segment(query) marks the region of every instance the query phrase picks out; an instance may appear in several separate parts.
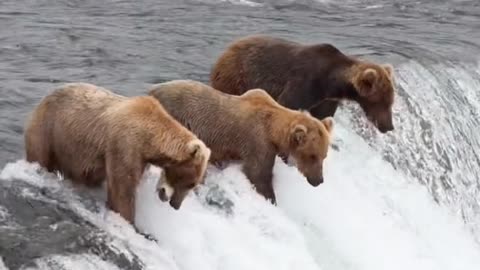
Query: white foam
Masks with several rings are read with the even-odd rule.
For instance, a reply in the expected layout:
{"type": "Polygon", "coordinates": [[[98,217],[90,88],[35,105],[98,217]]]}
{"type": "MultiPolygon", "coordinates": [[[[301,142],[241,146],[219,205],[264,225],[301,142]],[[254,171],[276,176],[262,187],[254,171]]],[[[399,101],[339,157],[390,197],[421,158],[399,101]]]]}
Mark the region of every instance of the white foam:
{"type": "Polygon", "coordinates": [[[32,269],[40,270],[63,269],[93,269],[112,270],[116,270],[120,269],[117,266],[102,260],[99,257],[88,254],[82,255],[74,255],[68,256],[56,255],[38,259],[35,267],[27,267],[23,269],[28,270],[32,269]]]}
{"type": "Polygon", "coordinates": [[[209,3],[215,4],[221,2],[225,2],[234,5],[245,6],[256,7],[260,7],[265,5],[259,1],[240,0],[197,0],[198,2],[209,3]]]}
{"type": "Polygon", "coordinates": [[[295,168],[289,167],[278,159],[275,168],[275,189],[278,197],[279,207],[272,207],[253,191],[238,165],[230,166],[222,172],[210,172],[207,178],[207,186],[217,182],[235,204],[233,217],[218,214],[215,210],[204,206],[200,197],[189,195],[178,212],[164,204],[160,203],[153,192],[157,176],[149,175],[138,191],[141,199],[137,202],[137,225],[159,238],[161,247],[171,253],[180,269],[298,269],[420,269],[476,269],[480,264],[479,248],[459,220],[449,215],[447,211],[435,203],[425,188],[395,170],[360,139],[340,127],[335,133],[349,139],[343,143],[340,153],[331,151],[325,167],[325,183],[317,188],[311,187],[295,168]]]}
{"type": "Polygon", "coordinates": [[[395,131],[382,135],[371,128],[366,128],[367,122],[358,105],[346,106],[335,115],[336,120],[344,120],[347,127],[351,127],[359,134],[363,134],[364,139],[375,149],[373,155],[387,157],[394,166],[425,185],[431,194],[441,203],[449,206],[449,210],[465,221],[472,230],[477,232],[477,242],[480,243],[480,190],[478,186],[478,177],[480,170],[478,159],[480,155],[480,138],[478,131],[480,120],[480,63],[448,63],[426,64],[421,61],[411,60],[395,67],[396,80],[398,89],[393,108],[395,131]]]}
{"type": "Polygon", "coordinates": [[[7,219],[10,215],[10,214],[6,208],[4,206],[0,205],[0,221],[3,221],[7,219]]]}
{"type": "Polygon", "coordinates": [[[138,227],[153,234],[159,241],[161,248],[170,252],[174,257],[179,269],[318,269],[306,248],[306,243],[299,229],[282,213],[281,209],[275,208],[254,192],[245,177],[239,170],[238,165],[229,167],[222,172],[210,173],[207,179],[207,185],[218,183],[226,193],[228,198],[234,203],[233,216],[220,212],[215,208],[206,206],[199,197],[191,193],[184,201],[179,212],[173,209],[166,203],[161,203],[154,191],[158,173],[146,176],[138,191],[142,195],[138,196],[136,221],[138,227]]]}
{"type": "MultiPolygon", "coordinates": [[[[274,269],[385,270],[405,269],[466,270],[480,269],[480,249],[462,223],[444,207],[435,203],[426,188],[394,169],[360,138],[340,125],[336,125],[335,136],[342,139],[339,152],[331,151],[324,167],[325,183],[316,188],[311,187],[296,169],[288,166],[278,159],[274,169],[274,184],[279,206],[275,208],[255,192],[237,164],[229,165],[223,172],[210,167],[207,174],[206,185],[199,188],[198,194],[189,194],[178,211],[160,201],[156,193],[156,184],[161,171],[153,166],[146,174],[137,191],[136,222],[138,227],[150,233],[158,239],[158,243],[151,242],[136,233],[130,225],[117,214],[109,211],[98,214],[91,213],[72,195],[72,209],[116,237],[111,247],[122,250],[127,247],[138,255],[148,269],[178,269],[185,270],[220,269],[225,270],[248,269],[274,269]],[[227,198],[233,202],[232,213],[218,209],[205,203],[206,194],[217,184],[227,198]]],[[[34,165],[20,161],[7,165],[1,173],[0,177],[10,176],[25,177],[36,184],[56,189],[65,188],[64,194],[70,194],[71,190],[66,187],[68,182],[60,182],[39,173],[34,165]]]]}
{"type": "Polygon", "coordinates": [[[309,245],[318,263],[326,269],[477,269],[480,265],[480,250],[461,222],[435,203],[425,187],[418,184],[415,179],[409,179],[395,170],[358,137],[337,126],[336,133],[340,137],[349,139],[344,141],[340,152],[331,152],[325,164],[325,183],[315,189],[300,181],[291,181],[299,178],[292,170],[281,163],[277,164],[276,177],[276,188],[280,205],[296,223],[303,226],[305,238],[310,239],[309,245]]]}
{"type": "Polygon", "coordinates": [[[5,265],[1,256],[0,257],[0,270],[8,270],[8,269],[5,265]]]}

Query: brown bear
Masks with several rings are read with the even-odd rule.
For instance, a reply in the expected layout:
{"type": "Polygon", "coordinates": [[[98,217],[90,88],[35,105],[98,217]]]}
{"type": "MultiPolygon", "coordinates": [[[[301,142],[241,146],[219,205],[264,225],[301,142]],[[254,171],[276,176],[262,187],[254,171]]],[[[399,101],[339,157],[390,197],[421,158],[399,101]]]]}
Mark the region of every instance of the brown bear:
{"type": "Polygon", "coordinates": [[[304,45],[283,39],[261,35],[255,35],[242,38],[229,45],[213,66],[210,77],[211,87],[230,94],[239,95],[253,88],[263,88],[280,104],[291,109],[306,109],[315,117],[319,119],[334,115],[341,100],[354,100],[361,106],[367,117],[377,128],[380,132],[385,133],[394,129],[392,121],[392,106],[394,101],[393,68],[389,65],[380,65],[360,60],[346,55],[332,45],[326,44],[304,45]]]}
{"type": "Polygon", "coordinates": [[[198,138],[170,116],[155,98],[148,96],[127,98],[113,93],[106,89],[85,83],[70,83],[56,89],[42,100],[33,112],[26,126],[25,137],[26,161],[37,162],[51,172],[57,171],[74,182],[93,187],[101,185],[105,178],[107,179],[108,207],[117,212],[130,223],[134,224],[135,211],[134,207],[136,188],[148,163],[164,168],[157,193],[162,201],[168,201],[174,209],[179,209],[183,200],[190,190],[203,181],[206,168],[211,150],[198,138]]]}
{"type": "Polygon", "coordinates": [[[240,96],[229,95],[216,90],[205,84],[196,81],[186,80],[176,80],[151,86],[148,94],[156,97],[162,104],[169,114],[198,136],[212,151],[210,162],[215,163],[230,161],[242,161],[244,173],[254,186],[258,192],[275,204],[276,201],[272,183],[272,172],[276,155],[281,154],[291,156],[300,170],[312,186],[317,186],[323,182],[323,162],[327,155],[333,123],[332,118],[326,118],[321,121],[312,117],[306,112],[291,110],[280,105],[262,89],[253,89],[240,96]]]}

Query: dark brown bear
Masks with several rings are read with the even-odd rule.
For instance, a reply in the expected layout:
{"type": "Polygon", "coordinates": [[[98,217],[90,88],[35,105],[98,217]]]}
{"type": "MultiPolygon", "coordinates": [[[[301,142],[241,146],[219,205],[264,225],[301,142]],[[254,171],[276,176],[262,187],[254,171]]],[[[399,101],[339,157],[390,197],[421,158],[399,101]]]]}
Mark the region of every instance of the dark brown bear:
{"type": "Polygon", "coordinates": [[[226,93],[239,95],[253,88],[263,88],[276,100],[282,105],[292,109],[302,109],[309,110],[312,115],[319,119],[334,115],[340,101],[345,99],[356,101],[361,107],[370,121],[377,127],[380,132],[385,133],[394,129],[392,121],[392,106],[394,101],[393,70],[390,65],[381,65],[359,60],[344,54],[335,47],[329,44],[304,45],[283,39],[265,36],[258,35],[244,37],[232,43],[218,59],[212,70],[210,78],[212,87],[226,93]]]}
{"type": "Polygon", "coordinates": [[[25,133],[26,160],[30,162],[37,162],[51,172],[58,171],[74,182],[91,186],[98,186],[107,178],[108,207],[117,212],[133,225],[135,214],[134,210],[136,188],[148,163],[164,168],[158,187],[159,198],[163,201],[169,200],[172,207],[178,210],[187,193],[198,184],[202,182],[211,151],[199,139],[170,116],[155,98],[147,96],[129,98],[117,95],[103,88],[84,83],[74,83],[62,86],[43,99],[34,111],[27,125],[25,133]]]}
{"type": "Polygon", "coordinates": [[[154,85],[148,93],[158,99],[171,116],[188,128],[211,149],[211,161],[216,164],[231,161],[242,161],[244,173],[260,194],[275,203],[275,196],[272,184],[272,172],[276,155],[281,154],[290,156],[295,162],[298,169],[312,186],[317,186],[323,182],[323,162],[327,155],[330,141],[330,133],[333,127],[333,122],[330,117],[320,120],[310,116],[308,112],[302,112],[289,109],[280,105],[263,90],[259,89],[250,90],[239,96],[225,94],[199,82],[187,80],[178,80],[154,85]]]}

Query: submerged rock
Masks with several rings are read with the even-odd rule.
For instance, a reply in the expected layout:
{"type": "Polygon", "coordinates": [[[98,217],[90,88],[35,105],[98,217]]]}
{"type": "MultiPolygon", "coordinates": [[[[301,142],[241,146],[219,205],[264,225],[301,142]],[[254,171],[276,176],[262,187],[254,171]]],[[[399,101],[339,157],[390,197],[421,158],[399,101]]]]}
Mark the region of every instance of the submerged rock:
{"type": "MultiPolygon", "coordinates": [[[[43,259],[58,255],[65,256],[77,255],[90,256],[95,256],[122,269],[143,269],[143,264],[137,256],[126,247],[120,250],[111,244],[113,237],[84,218],[73,210],[65,196],[59,196],[54,189],[44,188],[33,185],[20,179],[12,179],[10,180],[0,180],[0,254],[6,267],[11,270],[22,269],[32,267],[36,268],[38,262],[43,259]]],[[[83,202],[94,202],[94,198],[90,198],[85,194],[81,194],[83,202]]],[[[49,269],[63,269],[49,265],[49,269]]]]}
{"type": "Polygon", "coordinates": [[[210,185],[205,197],[205,202],[209,205],[216,208],[225,213],[228,215],[233,215],[233,212],[234,204],[226,195],[225,191],[221,189],[218,185],[210,185]]]}

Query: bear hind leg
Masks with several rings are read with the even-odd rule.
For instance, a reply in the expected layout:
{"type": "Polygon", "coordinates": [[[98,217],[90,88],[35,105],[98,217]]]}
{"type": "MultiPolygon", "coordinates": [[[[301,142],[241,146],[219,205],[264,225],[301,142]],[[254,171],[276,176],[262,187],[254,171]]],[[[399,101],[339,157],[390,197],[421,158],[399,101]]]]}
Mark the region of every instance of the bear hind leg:
{"type": "Polygon", "coordinates": [[[25,134],[25,142],[26,160],[29,162],[38,162],[42,167],[46,168],[48,172],[53,172],[56,170],[55,161],[55,156],[52,148],[49,142],[49,137],[45,136],[46,131],[42,124],[34,124],[30,126],[25,134]]]}

